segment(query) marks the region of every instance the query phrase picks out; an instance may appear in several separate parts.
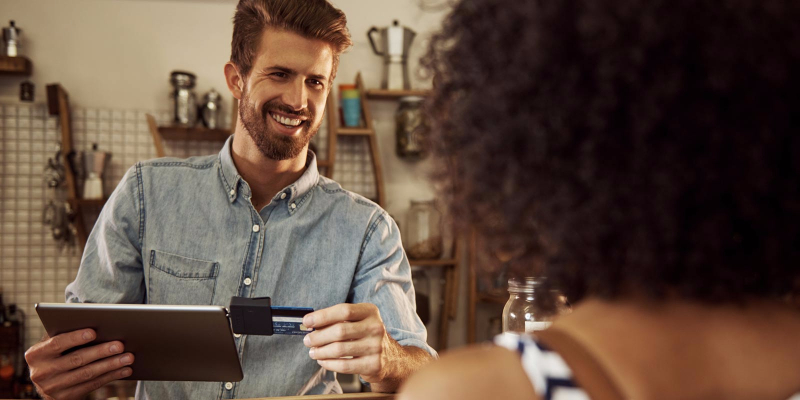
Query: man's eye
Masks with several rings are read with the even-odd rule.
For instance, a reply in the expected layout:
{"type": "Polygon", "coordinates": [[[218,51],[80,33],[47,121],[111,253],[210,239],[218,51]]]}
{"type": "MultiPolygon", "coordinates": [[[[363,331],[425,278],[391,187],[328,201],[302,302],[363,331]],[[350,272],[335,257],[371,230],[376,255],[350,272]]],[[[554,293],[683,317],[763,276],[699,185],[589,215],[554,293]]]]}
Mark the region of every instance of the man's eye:
{"type": "Polygon", "coordinates": [[[311,79],[307,81],[312,85],[319,87],[321,87],[324,85],[321,82],[315,79],[311,79]]]}
{"type": "Polygon", "coordinates": [[[286,73],[282,72],[275,72],[270,75],[280,78],[284,78],[288,76],[286,73]]]}

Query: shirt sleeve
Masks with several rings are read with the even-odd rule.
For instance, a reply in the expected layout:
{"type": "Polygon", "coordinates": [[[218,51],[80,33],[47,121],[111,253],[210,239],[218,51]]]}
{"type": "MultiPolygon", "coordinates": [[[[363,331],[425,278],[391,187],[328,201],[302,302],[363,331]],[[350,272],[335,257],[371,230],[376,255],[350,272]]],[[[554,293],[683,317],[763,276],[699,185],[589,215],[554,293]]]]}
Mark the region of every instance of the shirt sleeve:
{"type": "Polygon", "coordinates": [[[426,343],[427,331],[416,311],[415,291],[412,283],[410,266],[402,245],[398,225],[381,209],[371,221],[363,242],[358,266],[350,294],[353,303],[371,303],[377,306],[388,332],[395,341],[404,346],[413,346],[421,348],[429,353],[434,357],[438,357],[436,351],[426,343]]]}
{"type": "Polygon", "coordinates": [[[71,303],[85,302],[100,303],[144,303],[145,293],[141,247],[143,238],[144,214],[141,187],[141,174],[140,163],[128,170],[120,183],[106,202],[88,238],[76,279],[68,285],[65,292],[66,302],[71,303]]]}

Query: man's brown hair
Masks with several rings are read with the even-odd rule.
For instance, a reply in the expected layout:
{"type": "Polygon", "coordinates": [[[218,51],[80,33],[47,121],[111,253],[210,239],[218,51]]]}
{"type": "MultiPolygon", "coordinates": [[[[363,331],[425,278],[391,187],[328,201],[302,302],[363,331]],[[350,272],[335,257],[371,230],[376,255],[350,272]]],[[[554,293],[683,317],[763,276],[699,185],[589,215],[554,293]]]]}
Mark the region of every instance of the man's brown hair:
{"type": "Polygon", "coordinates": [[[326,0],[239,0],[234,18],[231,57],[230,61],[235,64],[244,78],[249,75],[254,57],[261,42],[261,36],[264,30],[269,27],[286,30],[310,39],[317,39],[329,43],[333,50],[333,61],[331,81],[335,78],[340,54],[353,44],[346,26],[346,17],[342,11],[334,7],[326,0]]]}

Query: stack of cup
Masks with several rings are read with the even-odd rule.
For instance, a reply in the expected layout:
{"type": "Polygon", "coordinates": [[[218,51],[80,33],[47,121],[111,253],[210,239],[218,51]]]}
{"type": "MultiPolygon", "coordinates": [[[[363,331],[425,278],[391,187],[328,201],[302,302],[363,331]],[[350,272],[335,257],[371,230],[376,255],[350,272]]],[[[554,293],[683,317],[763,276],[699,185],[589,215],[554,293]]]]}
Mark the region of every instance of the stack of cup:
{"type": "Polygon", "coordinates": [[[341,100],[344,126],[349,127],[355,127],[360,126],[361,116],[361,108],[360,93],[356,86],[351,84],[339,85],[341,100]]]}

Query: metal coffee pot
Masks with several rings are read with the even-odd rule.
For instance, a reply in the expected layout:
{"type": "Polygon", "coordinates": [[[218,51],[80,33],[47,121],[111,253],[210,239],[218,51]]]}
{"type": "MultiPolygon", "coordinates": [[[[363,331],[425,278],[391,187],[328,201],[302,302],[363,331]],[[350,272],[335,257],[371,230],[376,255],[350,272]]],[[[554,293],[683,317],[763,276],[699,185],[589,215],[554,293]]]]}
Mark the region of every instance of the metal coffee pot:
{"type": "Polygon", "coordinates": [[[85,178],[83,185],[83,199],[103,199],[104,193],[102,179],[105,168],[111,157],[111,153],[99,151],[96,142],[92,146],[92,151],[82,152],[81,155],[83,171],[85,178]]]}
{"type": "Polygon", "coordinates": [[[410,48],[416,33],[412,30],[406,27],[400,26],[397,20],[394,20],[392,26],[382,28],[372,27],[367,34],[374,52],[376,54],[383,57],[384,62],[383,75],[381,83],[381,89],[410,89],[410,84],[408,72],[407,60],[410,48]],[[375,32],[379,33],[379,41],[381,50],[379,50],[373,37],[375,32]]]}
{"type": "Polygon", "coordinates": [[[15,57],[19,55],[20,37],[22,30],[15,26],[15,21],[11,19],[9,27],[3,27],[3,39],[5,47],[4,55],[11,57],[15,57]]]}

